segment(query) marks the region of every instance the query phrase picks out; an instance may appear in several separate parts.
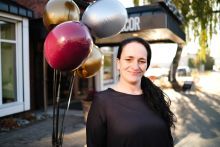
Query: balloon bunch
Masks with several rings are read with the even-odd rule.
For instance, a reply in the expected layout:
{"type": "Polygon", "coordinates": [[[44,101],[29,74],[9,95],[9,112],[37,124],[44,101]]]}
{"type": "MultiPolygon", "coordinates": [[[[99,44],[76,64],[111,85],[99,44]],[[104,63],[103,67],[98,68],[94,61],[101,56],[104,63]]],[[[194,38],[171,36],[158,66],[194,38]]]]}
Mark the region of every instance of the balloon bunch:
{"type": "Polygon", "coordinates": [[[93,43],[93,38],[104,38],[111,37],[118,34],[123,28],[127,20],[127,11],[119,1],[115,0],[98,0],[94,2],[88,1],[89,5],[84,12],[80,22],[80,10],[76,3],[72,0],[49,0],[45,7],[43,15],[43,21],[45,26],[49,32],[45,40],[44,45],[44,55],[47,62],[54,70],[53,87],[53,123],[52,142],[53,146],[59,147],[62,146],[64,130],[63,127],[65,115],[69,108],[70,100],[72,95],[72,91],[76,75],[81,78],[90,78],[96,75],[97,72],[99,71],[103,64],[104,57],[102,53],[98,47],[93,43]],[[67,107],[63,114],[63,116],[60,125],[60,91],[62,75],[62,71],[68,71],[73,72],[70,84],[67,107]]]}

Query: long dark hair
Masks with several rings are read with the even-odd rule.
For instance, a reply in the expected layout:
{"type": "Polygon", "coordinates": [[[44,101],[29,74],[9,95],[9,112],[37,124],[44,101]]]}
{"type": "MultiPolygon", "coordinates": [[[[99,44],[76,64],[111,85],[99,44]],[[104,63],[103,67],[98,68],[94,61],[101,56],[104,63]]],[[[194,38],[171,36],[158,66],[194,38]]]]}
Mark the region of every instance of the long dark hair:
{"type": "MultiPolygon", "coordinates": [[[[172,146],[173,146],[173,139],[172,137],[170,128],[172,127],[174,128],[175,127],[174,123],[175,121],[175,117],[171,110],[170,109],[171,102],[168,96],[157,86],[149,79],[148,78],[143,76],[141,80],[141,88],[144,94],[145,100],[148,106],[162,118],[166,123],[169,129],[169,133],[172,146]]],[[[133,37],[125,40],[120,43],[118,51],[117,58],[120,59],[122,51],[125,45],[132,42],[137,42],[145,46],[145,47],[147,51],[147,70],[150,65],[151,59],[151,49],[149,44],[144,39],[137,37],[133,37]]]]}

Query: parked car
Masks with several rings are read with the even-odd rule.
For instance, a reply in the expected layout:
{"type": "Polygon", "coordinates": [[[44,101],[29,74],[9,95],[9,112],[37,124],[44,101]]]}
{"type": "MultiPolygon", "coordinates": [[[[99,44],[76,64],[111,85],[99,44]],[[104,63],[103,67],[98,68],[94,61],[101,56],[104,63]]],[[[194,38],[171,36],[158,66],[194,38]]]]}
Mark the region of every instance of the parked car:
{"type": "Polygon", "coordinates": [[[189,67],[187,66],[179,66],[177,69],[177,73],[176,71],[177,75],[178,76],[191,76],[191,71],[189,67]]]}
{"type": "Polygon", "coordinates": [[[194,89],[194,80],[191,74],[191,69],[187,66],[179,66],[177,69],[176,76],[177,74],[176,78],[179,83],[182,87],[182,90],[185,91],[189,91],[193,89],[194,89]]]}

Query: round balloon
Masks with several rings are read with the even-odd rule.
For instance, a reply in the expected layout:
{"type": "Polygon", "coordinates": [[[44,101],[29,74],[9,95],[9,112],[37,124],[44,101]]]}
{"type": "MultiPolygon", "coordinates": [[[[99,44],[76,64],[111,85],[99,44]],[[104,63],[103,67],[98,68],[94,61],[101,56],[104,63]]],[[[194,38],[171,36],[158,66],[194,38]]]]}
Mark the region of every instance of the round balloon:
{"type": "Polygon", "coordinates": [[[93,45],[92,38],[87,27],[83,24],[79,22],[68,21],[58,25],[53,29],[50,31],[45,40],[44,45],[44,55],[48,63],[52,68],[60,70],[73,70],[79,67],[86,58],[88,57],[92,50],[93,45]]]}
{"type": "Polygon", "coordinates": [[[93,49],[91,53],[87,59],[85,61],[77,70],[77,75],[82,78],[89,78],[95,75],[99,70],[103,64],[104,60],[104,57],[102,53],[98,47],[94,45],[93,49]]]}
{"type": "Polygon", "coordinates": [[[87,7],[82,17],[82,22],[87,25],[90,29],[93,36],[100,38],[112,37],[113,36],[118,34],[123,28],[126,23],[127,19],[127,12],[125,8],[119,1],[115,0],[99,0],[87,7]]]}
{"type": "Polygon", "coordinates": [[[73,21],[79,21],[80,15],[80,11],[78,7],[74,1],[70,0],[49,0],[45,7],[43,15],[43,20],[45,27],[49,30],[50,30],[55,26],[63,22],[72,20],[73,21]]]}

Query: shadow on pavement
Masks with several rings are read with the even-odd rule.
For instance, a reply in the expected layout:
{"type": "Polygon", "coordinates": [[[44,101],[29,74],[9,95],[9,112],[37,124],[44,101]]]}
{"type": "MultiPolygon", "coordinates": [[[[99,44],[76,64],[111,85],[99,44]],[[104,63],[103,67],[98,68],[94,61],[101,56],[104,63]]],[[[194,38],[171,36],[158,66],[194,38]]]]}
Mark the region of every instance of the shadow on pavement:
{"type": "Polygon", "coordinates": [[[178,143],[181,139],[185,138],[188,134],[192,133],[199,134],[202,139],[211,139],[215,138],[219,136],[220,128],[220,99],[218,95],[212,94],[207,93],[202,91],[198,91],[197,93],[191,94],[179,93],[181,96],[177,99],[174,102],[173,106],[175,115],[176,115],[177,119],[176,129],[175,132],[176,134],[175,143],[178,143]]]}

